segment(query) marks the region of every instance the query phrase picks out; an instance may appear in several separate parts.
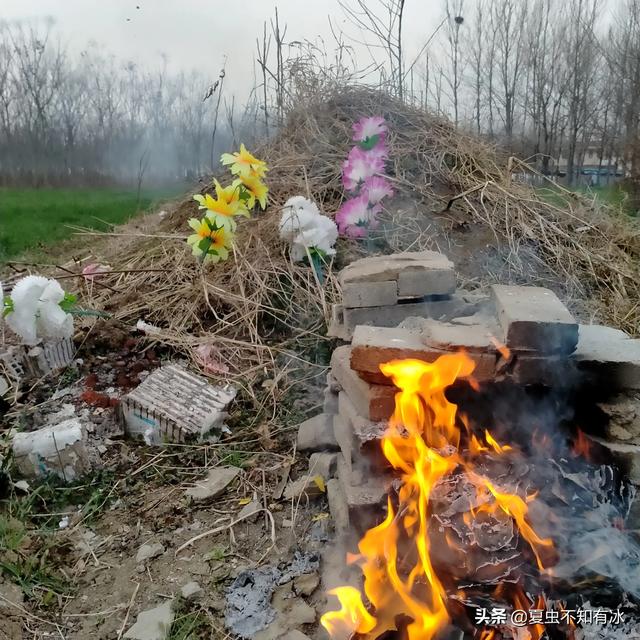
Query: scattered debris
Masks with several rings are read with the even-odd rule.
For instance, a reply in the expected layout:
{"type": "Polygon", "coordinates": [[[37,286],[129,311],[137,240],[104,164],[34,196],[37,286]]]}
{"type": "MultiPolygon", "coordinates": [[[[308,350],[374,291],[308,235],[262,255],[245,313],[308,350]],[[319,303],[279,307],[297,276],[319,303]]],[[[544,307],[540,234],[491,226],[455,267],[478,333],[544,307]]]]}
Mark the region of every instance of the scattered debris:
{"type": "Polygon", "coordinates": [[[132,640],[164,640],[168,637],[175,615],[173,608],[173,600],[168,600],[161,605],[155,608],[141,612],[138,616],[134,625],[130,627],[123,637],[132,640]]]}
{"type": "Polygon", "coordinates": [[[203,590],[199,583],[194,581],[191,581],[183,586],[180,593],[183,598],[190,601],[197,600],[203,595],[203,590]]]}
{"type": "Polygon", "coordinates": [[[157,557],[161,555],[165,552],[164,546],[160,543],[154,543],[150,544],[143,544],[139,549],[136,556],[136,563],[142,563],[146,561],[157,557]]]}
{"type": "Polygon", "coordinates": [[[237,477],[241,470],[239,467],[215,467],[210,469],[206,477],[202,480],[197,482],[196,486],[190,488],[186,491],[185,495],[195,502],[203,502],[216,497],[225,490],[228,485],[237,477]]]}

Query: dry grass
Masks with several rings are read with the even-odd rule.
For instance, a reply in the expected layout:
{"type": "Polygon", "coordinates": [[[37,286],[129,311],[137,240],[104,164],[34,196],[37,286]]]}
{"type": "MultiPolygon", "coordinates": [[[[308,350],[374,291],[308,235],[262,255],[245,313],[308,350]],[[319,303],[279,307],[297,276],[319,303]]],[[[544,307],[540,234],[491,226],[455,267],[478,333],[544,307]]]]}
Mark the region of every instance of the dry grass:
{"type": "MultiPolygon", "coordinates": [[[[280,206],[292,195],[304,194],[314,199],[328,214],[336,213],[343,196],[339,169],[350,147],[351,123],[363,115],[382,114],[390,124],[389,146],[393,169],[390,173],[400,194],[420,204],[423,219],[454,216],[490,230],[515,275],[527,276],[527,263],[533,259],[552,273],[566,298],[585,301],[583,308],[603,321],[640,334],[638,304],[640,289],[638,226],[620,212],[571,193],[566,208],[542,200],[531,188],[511,181],[517,160],[502,158],[483,141],[455,130],[449,123],[372,89],[343,87],[328,95],[306,100],[290,112],[284,129],[257,152],[269,163],[270,206],[239,226],[234,254],[226,263],[202,267],[192,258],[184,241],[188,232],[186,220],[197,212],[195,203],[187,201],[176,206],[164,219],[146,218],[118,230],[107,241],[95,244],[97,257],[112,264],[115,271],[88,289],[83,285],[86,304],[112,312],[116,319],[133,325],[140,318],[163,329],[156,339],[190,354],[200,344],[215,344],[232,375],[250,391],[260,380],[286,378],[301,353],[311,354],[323,340],[330,307],[340,294],[330,266],[325,282],[319,283],[307,265],[292,264],[277,234],[280,206]]],[[[433,238],[423,220],[390,216],[381,250],[416,249],[433,246],[433,238]]],[[[339,266],[348,251],[364,251],[343,240],[335,267],[339,266]]],[[[271,399],[275,403],[297,380],[292,376],[271,399]]],[[[478,273],[480,285],[491,278],[478,273]]]]}

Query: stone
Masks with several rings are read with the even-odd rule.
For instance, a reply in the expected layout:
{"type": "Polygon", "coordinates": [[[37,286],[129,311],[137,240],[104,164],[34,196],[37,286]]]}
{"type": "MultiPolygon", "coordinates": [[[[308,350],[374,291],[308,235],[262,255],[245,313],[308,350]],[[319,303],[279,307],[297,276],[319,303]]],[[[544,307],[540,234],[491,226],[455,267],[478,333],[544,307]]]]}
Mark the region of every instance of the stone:
{"type": "Polygon", "coordinates": [[[395,281],[382,281],[371,283],[345,283],[342,287],[342,301],[345,308],[356,308],[377,307],[395,305],[398,299],[398,283],[395,281]]]}
{"type": "Polygon", "coordinates": [[[171,600],[167,600],[166,602],[156,608],[144,611],[139,614],[135,623],[124,633],[124,638],[135,640],[166,640],[170,631],[175,615],[173,609],[171,600]]]}
{"type": "Polygon", "coordinates": [[[45,477],[50,474],[54,475],[66,482],[74,481],[92,469],[86,429],[78,418],[70,418],[51,426],[41,428],[35,431],[15,433],[12,442],[13,456],[17,467],[20,473],[28,477],[45,477]]]}
{"type": "Polygon", "coordinates": [[[319,575],[316,573],[311,573],[309,574],[304,574],[294,579],[293,584],[293,591],[299,596],[307,597],[313,594],[314,591],[318,588],[320,581],[319,575]]]}
{"type": "Polygon", "coordinates": [[[629,389],[634,390],[640,389],[640,340],[632,338],[623,331],[600,325],[580,325],[578,346],[573,356],[579,369],[591,377],[596,384],[617,390],[629,389]]]}
{"type": "Polygon", "coordinates": [[[426,317],[448,321],[454,318],[475,314],[481,303],[477,301],[468,302],[463,296],[454,295],[443,299],[404,303],[391,306],[349,309],[340,304],[334,305],[332,309],[332,319],[328,333],[329,336],[345,340],[350,340],[356,326],[363,325],[382,327],[396,327],[408,317],[426,317]]]}
{"type": "Polygon", "coordinates": [[[226,409],[235,397],[237,390],[230,386],[214,386],[205,378],[192,373],[181,367],[174,365],[166,365],[154,371],[135,389],[122,398],[121,408],[127,434],[133,437],[142,438],[148,444],[159,445],[165,442],[185,442],[191,440],[201,440],[206,437],[219,436],[227,416],[226,409]]]}
{"type": "Polygon", "coordinates": [[[263,507],[259,500],[256,499],[243,506],[243,507],[238,514],[237,518],[238,520],[247,519],[251,518],[251,516],[257,514],[263,507]]]}
{"type": "Polygon", "coordinates": [[[194,601],[199,599],[203,594],[203,590],[199,583],[194,581],[191,581],[183,586],[181,589],[181,596],[186,600],[194,601]]]}
{"type": "Polygon", "coordinates": [[[325,494],[325,490],[324,477],[322,483],[317,483],[317,476],[306,475],[298,479],[289,482],[286,487],[283,495],[286,500],[296,500],[302,498],[317,498],[325,494]]]}
{"type": "Polygon", "coordinates": [[[504,285],[493,285],[491,290],[502,332],[500,339],[510,348],[517,350],[529,350],[544,354],[571,354],[576,348],[578,341],[578,326],[573,317],[553,291],[544,288],[504,285]]]}
{"type": "MultiPolygon", "coordinates": [[[[421,331],[415,329],[357,326],[353,336],[350,365],[353,370],[357,371],[359,377],[369,382],[383,385],[392,383],[380,370],[380,365],[391,360],[412,358],[430,363],[434,362],[440,357],[450,352],[438,347],[426,345],[421,331]]],[[[485,346],[486,352],[467,350],[467,355],[473,360],[476,366],[471,377],[480,382],[490,381],[494,380],[497,355],[495,349],[485,346]]],[[[481,339],[477,338],[469,338],[469,342],[479,343],[481,339]]],[[[471,334],[476,335],[475,329],[471,329],[471,334]]],[[[460,346],[455,346],[454,351],[459,350],[460,346]]]]}
{"type": "Polygon", "coordinates": [[[298,428],[297,447],[298,451],[308,451],[337,450],[337,445],[333,432],[332,416],[329,414],[321,413],[301,423],[298,428]]]}
{"type": "Polygon", "coordinates": [[[328,480],[335,475],[337,468],[338,453],[313,453],[309,459],[309,475],[312,476],[321,475],[325,480],[328,480]]]}
{"type": "Polygon", "coordinates": [[[139,549],[136,556],[136,561],[138,564],[157,557],[163,554],[165,550],[164,546],[159,543],[154,543],[152,544],[143,544],[139,549]]]}
{"type": "Polygon", "coordinates": [[[195,502],[203,502],[216,497],[222,493],[227,487],[239,474],[241,470],[237,467],[215,467],[210,469],[206,477],[202,480],[198,481],[196,485],[186,491],[186,496],[195,502]]]}
{"type": "MultiPolygon", "coordinates": [[[[351,400],[359,414],[365,418],[374,421],[387,420],[393,413],[395,406],[395,396],[397,389],[392,386],[376,385],[370,384],[359,377],[357,373],[353,371],[350,364],[351,358],[351,348],[346,346],[335,349],[331,359],[332,373],[340,383],[344,390],[351,400]]],[[[331,428],[333,435],[333,424],[331,428]]]]}
{"type": "Polygon", "coordinates": [[[350,526],[349,509],[345,494],[338,479],[332,479],[327,484],[327,495],[330,513],[334,523],[334,528],[337,534],[343,533],[349,530],[350,526]]]}

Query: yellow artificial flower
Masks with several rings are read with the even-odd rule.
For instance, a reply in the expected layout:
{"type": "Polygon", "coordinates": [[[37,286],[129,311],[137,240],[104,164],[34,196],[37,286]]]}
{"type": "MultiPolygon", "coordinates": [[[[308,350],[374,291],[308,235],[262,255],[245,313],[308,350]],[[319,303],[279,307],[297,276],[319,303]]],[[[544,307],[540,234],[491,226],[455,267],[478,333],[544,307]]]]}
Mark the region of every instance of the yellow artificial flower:
{"type": "MultiPolygon", "coordinates": [[[[240,190],[233,184],[223,188],[218,181],[214,180],[216,195],[216,199],[210,194],[201,195],[197,194],[192,197],[199,203],[199,208],[208,210],[215,216],[219,216],[230,219],[237,215],[242,215],[248,217],[250,215],[245,203],[240,197],[240,190]]],[[[232,227],[235,229],[235,222],[232,227]]]]}
{"type": "Polygon", "coordinates": [[[267,201],[268,187],[257,177],[248,177],[242,176],[234,181],[233,185],[239,189],[243,186],[248,195],[247,206],[250,210],[254,206],[256,201],[258,202],[263,210],[266,208],[267,201]]]}
{"type": "Polygon", "coordinates": [[[209,217],[208,215],[201,219],[193,218],[188,221],[189,226],[196,232],[187,238],[187,242],[192,248],[193,255],[198,257],[204,261],[218,262],[227,259],[229,254],[229,249],[232,245],[233,239],[233,234],[231,230],[227,225],[219,223],[219,219],[209,217]]]}
{"type": "Polygon", "coordinates": [[[243,143],[241,144],[240,151],[232,154],[228,153],[222,154],[221,161],[223,165],[231,165],[230,170],[232,174],[241,176],[263,178],[268,169],[265,162],[257,158],[248,151],[243,143]]]}

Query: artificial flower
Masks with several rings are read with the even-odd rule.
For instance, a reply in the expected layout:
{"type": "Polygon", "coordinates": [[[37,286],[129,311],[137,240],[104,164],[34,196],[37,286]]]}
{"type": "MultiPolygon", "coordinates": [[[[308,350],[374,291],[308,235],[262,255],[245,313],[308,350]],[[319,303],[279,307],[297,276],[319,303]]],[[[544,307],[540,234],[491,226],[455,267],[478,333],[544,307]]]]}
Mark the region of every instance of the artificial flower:
{"type": "Polygon", "coordinates": [[[350,191],[354,191],[368,178],[384,171],[384,157],[379,153],[369,152],[365,151],[358,147],[353,147],[343,165],[343,183],[346,190],[350,191]]]}
{"type": "Polygon", "coordinates": [[[6,323],[16,334],[20,336],[26,345],[35,345],[42,340],[56,340],[73,337],[73,317],[67,311],[66,307],[68,302],[76,298],[67,294],[56,280],[40,276],[27,276],[16,283],[11,293],[9,302],[4,305],[8,310],[6,317],[6,323]]]}
{"type": "Polygon", "coordinates": [[[362,194],[343,203],[336,215],[336,220],[340,233],[348,236],[352,238],[360,238],[366,236],[368,230],[378,227],[377,215],[381,210],[381,206],[378,204],[371,206],[366,192],[362,194]]]}
{"type": "Polygon", "coordinates": [[[193,255],[198,257],[204,261],[216,262],[227,260],[229,253],[229,249],[232,245],[233,235],[231,228],[227,225],[219,218],[208,214],[202,219],[193,218],[188,221],[189,226],[196,232],[187,238],[187,243],[192,246],[193,255]]]}
{"type": "Polygon", "coordinates": [[[241,144],[240,151],[232,154],[228,153],[222,154],[221,159],[222,164],[226,166],[230,164],[230,170],[232,174],[242,176],[263,178],[268,169],[265,162],[257,158],[248,151],[243,143],[241,144]]]}
{"type": "Polygon", "coordinates": [[[354,133],[353,140],[360,143],[363,149],[370,149],[382,142],[387,131],[386,123],[383,117],[377,116],[371,117],[363,117],[357,122],[353,124],[353,129],[354,133]]]}
{"type": "Polygon", "coordinates": [[[287,200],[281,212],[281,219],[279,225],[280,237],[285,240],[292,242],[297,235],[302,231],[313,228],[316,217],[321,215],[317,205],[312,201],[302,196],[295,196],[287,200]]]}
{"type": "Polygon", "coordinates": [[[268,191],[268,187],[256,176],[242,176],[233,182],[233,186],[241,191],[243,187],[247,195],[246,206],[250,209],[254,207],[257,200],[263,210],[266,208],[268,191]]]}
{"type": "Polygon", "coordinates": [[[389,181],[383,176],[371,176],[365,180],[362,190],[362,193],[366,194],[370,205],[378,205],[384,198],[393,196],[394,191],[389,181]]]}
{"type": "Polygon", "coordinates": [[[96,278],[110,272],[113,268],[109,265],[104,265],[95,263],[91,263],[83,268],[82,272],[82,276],[88,281],[92,281],[96,278]]]}
{"type": "MultiPolygon", "coordinates": [[[[233,185],[222,187],[218,181],[214,179],[214,183],[216,194],[216,198],[207,193],[204,196],[197,194],[192,197],[199,203],[199,209],[205,209],[215,217],[226,218],[226,224],[235,230],[235,222],[231,222],[234,216],[238,215],[242,215],[246,217],[250,215],[245,204],[240,196],[239,189],[233,185]]],[[[225,224],[224,219],[221,223],[225,224]]]]}
{"type": "Polygon", "coordinates": [[[279,226],[280,236],[291,243],[290,257],[295,261],[299,261],[305,258],[309,253],[318,256],[335,255],[334,245],[338,236],[338,230],[333,220],[321,214],[315,203],[301,196],[295,196],[287,201],[283,209],[279,226]]]}

